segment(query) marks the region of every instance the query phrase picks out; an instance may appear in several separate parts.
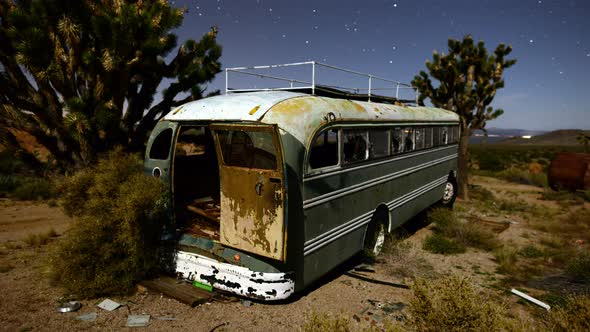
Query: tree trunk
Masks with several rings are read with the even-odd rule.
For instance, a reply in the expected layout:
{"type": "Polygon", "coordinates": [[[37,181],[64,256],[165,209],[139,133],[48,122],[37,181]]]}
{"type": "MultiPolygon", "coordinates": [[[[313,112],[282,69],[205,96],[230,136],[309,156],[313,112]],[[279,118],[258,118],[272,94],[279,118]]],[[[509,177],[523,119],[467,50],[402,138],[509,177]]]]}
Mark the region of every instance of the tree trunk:
{"type": "Polygon", "coordinates": [[[458,165],[458,196],[465,200],[469,199],[468,177],[469,165],[469,157],[468,146],[470,135],[471,137],[470,133],[467,129],[461,132],[459,144],[458,165]]]}

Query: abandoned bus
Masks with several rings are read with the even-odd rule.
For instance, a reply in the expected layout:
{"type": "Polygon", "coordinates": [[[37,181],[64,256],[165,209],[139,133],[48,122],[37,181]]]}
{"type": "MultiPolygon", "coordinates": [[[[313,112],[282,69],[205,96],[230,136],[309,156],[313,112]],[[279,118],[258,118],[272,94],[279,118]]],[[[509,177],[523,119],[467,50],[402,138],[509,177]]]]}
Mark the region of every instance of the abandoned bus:
{"type": "MultiPolygon", "coordinates": [[[[304,288],[363,249],[378,254],[386,234],[433,204],[452,205],[456,196],[458,116],[450,111],[430,107],[408,106],[394,97],[380,97],[370,94],[350,93],[318,85],[314,79],[309,87],[254,91],[227,90],[225,94],[187,103],[175,108],[158,122],[148,141],[145,160],[145,171],[169,184],[172,199],[174,227],[168,231],[176,246],[173,270],[182,278],[255,299],[281,300],[304,288]]],[[[314,67],[322,64],[310,62],[314,67]]]]}

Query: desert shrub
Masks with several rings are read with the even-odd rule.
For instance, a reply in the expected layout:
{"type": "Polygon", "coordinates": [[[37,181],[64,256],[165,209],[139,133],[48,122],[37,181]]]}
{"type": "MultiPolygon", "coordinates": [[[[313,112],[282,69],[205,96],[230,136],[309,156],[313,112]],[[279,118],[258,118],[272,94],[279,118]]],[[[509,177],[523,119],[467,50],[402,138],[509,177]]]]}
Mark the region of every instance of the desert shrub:
{"type": "Polygon", "coordinates": [[[43,233],[33,234],[28,234],[23,240],[25,243],[31,246],[41,246],[47,244],[50,240],[52,238],[56,237],[57,235],[56,231],[53,228],[48,231],[43,233]]]}
{"type": "Polygon", "coordinates": [[[527,245],[519,251],[519,254],[524,257],[529,258],[535,258],[542,257],[543,255],[543,251],[533,245],[527,245]]]}
{"type": "Polygon", "coordinates": [[[581,205],[586,201],[590,201],[590,191],[586,191],[572,192],[563,190],[555,191],[550,189],[546,189],[541,195],[541,199],[546,200],[551,200],[553,201],[569,203],[569,205],[581,205]]]}
{"type": "Polygon", "coordinates": [[[20,182],[20,178],[14,175],[8,175],[0,174],[0,193],[4,196],[9,195],[7,194],[11,193],[19,186],[20,182]]]}
{"type": "Polygon", "coordinates": [[[511,199],[513,200],[498,200],[497,203],[497,207],[501,210],[509,212],[534,212],[535,208],[535,206],[527,203],[521,200],[515,199],[511,199]]]}
{"type": "MultiPolygon", "coordinates": [[[[430,222],[435,223],[435,232],[453,240],[462,247],[467,246],[487,250],[491,250],[497,247],[499,242],[495,233],[473,222],[464,222],[459,220],[456,216],[454,212],[447,209],[438,208],[430,211],[428,217],[430,222]]],[[[440,239],[433,239],[439,244],[444,246],[444,241],[441,242],[440,239]]]]}
{"type": "Polygon", "coordinates": [[[590,331],[590,296],[586,295],[579,295],[577,296],[571,296],[567,298],[564,306],[559,306],[552,309],[547,316],[547,320],[548,330],[553,331],[590,331]]]}
{"type": "Polygon", "coordinates": [[[388,238],[385,243],[381,257],[385,262],[385,269],[391,274],[400,277],[432,277],[434,274],[434,268],[425,258],[422,251],[414,247],[411,242],[395,238],[388,238]]]}
{"type": "Polygon", "coordinates": [[[493,201],[495,198],[494,194],[489,190],[485,188],[482,186],[475,186],[475,185],[470,188],[469,196],[470,194],[470,199],[485,202],[489,201],[493,201]]]}
{"type": "Polygon", "coordinates": [[[567,272],[573,277],[581,282],[590,283],[590,253],[586,252],[581,252],[573,258],[570,261],[567,266],[567,272]]]}
{"type": "Polygon", "coordinates": [[[0,264],[0,273],[6,273],[10,271],[15,267],[9,264],[1,263],[0,264]]]}
{"type": "Polygon", "coordinates": [[[509,247],[505,246],[505,247],[498,248],[494,251],[494,255],[495,259],[498,264],[497,272],[503,274],[512,274],[516,272],[517,268],[516,264],[517,260],[517,251],[509,247]]]}
{"type": "Polygon", "coordinates": [[[484,289],[480,289],[468,279],[456,276],[450,276],[432,281],[428,281],[421,279],[417,279],[412,288],[414,296],[409,305],[408,310],[410,315],[408,323],[414,330],[421,331],[497,331],[510,330],[514,323],[507,316],[506,305],[495,301],[484,289]]]}
{"type": "Polygon", "coordinates": [[[51,198],[56,197],[56,191],[53,183],[49,180],[44,178],[30,177],[26,177],[21,182],[13,192],[11,196],[20,200],[30,200],[47,199],[51,198]]]}
{"type": "Polygon", "coordinates": [[[436,233],[427,237],[426,237],[423,243],[423,249],[433,253],[440,254],[454,254],[463,253],[466,251],[466,247],[462,244],[452,239],[447,238],[441,234],[436,233]]]}
{"type": "Polygon", "coordinates": [[[496,174],[496,177],[511,182],[523,184],[532,185],[540,187],[548,187],[548,182],[547,177],[545,173],[532,173],[527,170],[523,170],[516,168],[511,168],[501,171],[496,174]]]}
{"type": "Polygon", "coordinates": [[[318,313],[314,311],[308,316],[306,321],[302,327],[302,332],[347,332],[351,331],[349,320],[343,317],[333,317],[325,313],[318,313]]]}
{"type": "Polygon", "coordinates": [[[126,293],[133,289],[133,283],[156,269],[159,232],[167,218],[168,202],[164,185],[156,179],[143,174],[141,161],[135,156],[125,154],[117,150],[98,162],[96,166],[81,171],[77,174],[64,180],[60,187],[63,208],[68,215],[77,217],[66,237],[57,247],[51,258],[52,274],[53,279],[62,285],[69,294],[83,298],[126,293]]]}

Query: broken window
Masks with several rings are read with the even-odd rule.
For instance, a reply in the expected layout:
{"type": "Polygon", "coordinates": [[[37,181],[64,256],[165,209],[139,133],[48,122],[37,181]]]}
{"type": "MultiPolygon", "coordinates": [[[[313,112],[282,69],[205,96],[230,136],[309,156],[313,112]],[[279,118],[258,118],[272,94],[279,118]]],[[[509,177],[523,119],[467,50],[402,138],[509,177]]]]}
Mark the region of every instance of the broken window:
{"type": "Polygon", "coordinates": [[[368,158],[368,135],[366,130],[343,130],[343,142],[344,162],[349,163],[367,160],[368,158]]]}
{"type": "Polygon", "coordinates": [[[440,128],[441,140],[441,144],[444,145],[448,144],[448,127],[442,127],[440,128]]]}
{"type": "Polygon", "coordinates": [[[424,148],[425,138],[425,128],[416,128],[415,131],[415,150],[419,150],[424,148]]]}
{"type": "Polygon", "coordinates": [[[169,128],[162,131],[155,139],[152,144],[150,151],[149,158],[152,159],[164,160],[168,159],[169,154],[171,145],[172,135],[173,129],[169,128]]]}
{"type": "Polygon", "coordinates": [[[272,133],[264,131],[225,130],[216,131],[223,157],[224,164],[228,166],[233,166],[264,169],[277,169],[277,161],[275,153],[275,148],[272,133]]]}
{"type": "Polygon", "coordinates": [[[370,158],[379,158],[384,157],[389,155],[389,130],[385,129],[373,129],[369,131],[369,140],[371,145],[370,148],[370,158]]]}
{"type": "Polygon", "coordinates": [[[319,134],[314,141],[311,148],[309,162],[311,168],[315,169],[337,165],[338,163],[338,129],[329,129],[319,134]]]}
{"type": "Polygon", "coordinates": [[[212,151],[211,141],[206,134],[205,127],[182,127],[177,140],[176,147],[176,152],[175,152],[177,156],[185,156],[202,155],[207,152],[212,151]]]}
{"type": "Polygon", "coordinates": [[[393,128],[391,138],[391,147],[392,153],[396,154],[404,151],[404,145],[403,147],[404,139],[404,133],[402,128],[396,127],[397,128],[393,128]]]}
{"type": "Polygon", "coordinates": [[[441,138],[440,127],[433,127],[432,130],[432,143],[434,147],[441,145],[441,138]]]}
{"type": "Polygon", "coordinates": [[[413,151],[414,149],[414,128],[408,127],[403,130],[404,144],[404,152],[413,151]]]}
{"type": "Polygon", "coordinates": [[[431,127],[428,127],[424,128],[424,148],[429,148],[433,146],[433,138],[432,140],[433,134],[433,128],[431,127]]]}

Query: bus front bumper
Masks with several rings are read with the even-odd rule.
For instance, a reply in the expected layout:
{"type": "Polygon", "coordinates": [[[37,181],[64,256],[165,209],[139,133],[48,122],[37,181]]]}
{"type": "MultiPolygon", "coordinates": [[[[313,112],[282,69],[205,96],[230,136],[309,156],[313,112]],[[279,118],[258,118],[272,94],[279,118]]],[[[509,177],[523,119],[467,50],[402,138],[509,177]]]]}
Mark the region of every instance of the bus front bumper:
{"type": "Polygon", "coordinates": [[[253,271],[247,268],[217,261],[197,254],[180,251],[176,253],[176,273],[180,276],[189,280],[207,284],[219,289],[254,299],[265,300],[280,300],[288,298],[294,291],[294,281],[291,273],[270,273],[253,271]]]}

